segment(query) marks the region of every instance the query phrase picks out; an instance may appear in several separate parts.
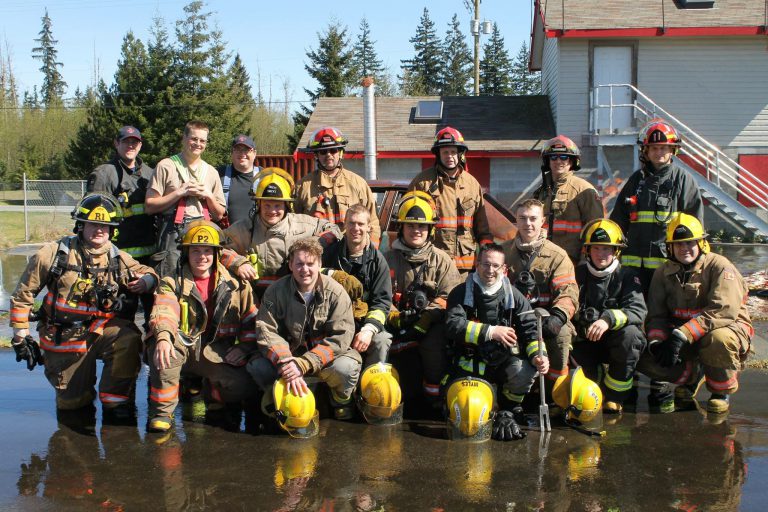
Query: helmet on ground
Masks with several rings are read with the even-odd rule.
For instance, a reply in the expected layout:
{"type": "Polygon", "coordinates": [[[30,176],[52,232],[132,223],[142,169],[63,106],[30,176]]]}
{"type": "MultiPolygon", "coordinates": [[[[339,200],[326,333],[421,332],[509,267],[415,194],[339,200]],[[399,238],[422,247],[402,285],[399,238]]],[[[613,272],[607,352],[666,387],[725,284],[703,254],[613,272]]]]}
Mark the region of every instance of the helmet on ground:
{"type": "Polygon", "coordinates": [[[109,195],[97,193],[89,194],[82,198],[75,208],[71,215],[78,225],[82,222],[87,222],[111,226],[118,226],[123,217],[122,210],[117,201],[109,195]]]}
{"type": "Polygon", "coordinates": [[[446,396],[448,411],[449,432],[451,439],[461,439],[479,442],[488,440],[492,434],[494,395],[491,385],[484,380],[471,377],[465,377],[455,381],[449,386],[446,396]]]}
{"type": "Polygon", "coordinates": [[[199,219],[189,223],[181,235],[181,247],[198,246],[203,246],[212,247],[217,249],[222,247],[222,243],[225,238],[224,234],[220,228],[215,223],[207,220],[199,219]]]}
{"type": "Polygon", "coordinates": [[[701,222],[694,216],[684,213],[680,213],[673,217],[667,227],[665,242],[666,242],[668,257],[674,260],[674,254],[671,243],[680,242],[697,241],[701,254],[707,254],[710,249],[708,241],[706,239],[707,235],[704,231],[701,222]]]}
{"type": "Polygon", "coordinates": [[[436,206],[433,199],[428,193],[421,191],[410,191],[403,195],[398,208],[397,219],[399,223],[433,224],[437,223],[436,206]]]}
{"type": "Polygon", "coordinates": [[[434,155],[439,157],[439,151],[441,147],[456,147],[458,152],[461,153],[467,152],[468,148],[464,141],[464,138],[461,132],[454,128],[450,127],[445,127],[437,132],[431,150],[434,155]]]}
{"type": "Polygon", "coordinates": [[[273,384],[273,397],[276,417],[279,425],[284,430],[293,438],[309,438],[317,435],[319,428],[319,415],[315,405],[315,398],[310,389],[303,397],[296,395],[289,391],[284,380],[280,378],[273,384]]]}
{"type": "Polygon", "coordinates": [[[622,248],[626,247],[626,240],[619,225],[610,219],[595,219],[586,224],[581,233],[581,239],[585,252],[588,252],[588,248],[593,245],[617,247],[615,255],[617,258],[622,248]]]}
{"type": "Polygon", "coordinates": [[[569,138],[562,135],[558,135],[544,143],[541,153],[545,168],[549,168],[548,160],[551,155],[565,155],[571,157],[572,161],[571,170],[576,171],[580,169],[580,151],[577,145],[569,138]]]}
{"type": "Polygon", "coordinates": [[[360,379],[360,395],[358,405],[364,417],[369,424],[388,425],[394,425],[402,422],[403,406],[398,374],[391,364],[378,363],[367,368],[363,373],[360,379]]]}
{"type": "Polygon", "coordinates": [[[590,428],[602,428],[602,392],[599,385],[585,376],[582,368],[579,366],[565,375],[559,377],[554,384],[552,394],[555,403],[564,410],[566,422],[590,428]]]}
{"type": "Polygon", "coordinates": [[[638,135],[637,143],[642,146],[646,146],[651,144],[668,145],[674,146],[676,155],[681,143],[681,139],[677,131],[673,126],[662,119],[657,118],[650,121],[641,129],[638,135]]]}
{"type": "Polygon", "coordinates": [[[319,150],[337,148],[343,149],[348,143],[348,141],[338,129],[329,126],[327,127],[322,127],[314,132],[309,139],[307,148],[312,151],[315,152],[319,150]]]}
{"type": "Polygon", "coordinates": [[[294,186],[294,178],[286,171],[277,167],[270,167],[264,169],[258,173],[252,185],[251,196],[254,200],[267,200],[293,202],[292,193],[294,186]]]}

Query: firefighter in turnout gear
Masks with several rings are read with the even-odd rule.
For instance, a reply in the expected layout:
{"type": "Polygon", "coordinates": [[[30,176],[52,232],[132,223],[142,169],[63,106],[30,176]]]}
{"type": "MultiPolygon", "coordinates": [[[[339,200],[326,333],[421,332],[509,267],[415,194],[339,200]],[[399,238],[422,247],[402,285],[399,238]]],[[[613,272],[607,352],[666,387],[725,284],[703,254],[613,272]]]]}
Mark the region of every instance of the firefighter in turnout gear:
{"type": "Polygon", "coordinates": [[[266,290],[256,320],[259,355],[248,362],[247,369],[261,390],[269,391],[277,378],[283,378],[289,392],[302,397],[309,391],[305,377],[316,376],[330,387],[332,405],[336,419],[350,419],[353,414],[352,394],[358,382],[362,360],[360,354],[350,346],[355,332],[351,301],[343,287],[332,278],[320,273],[323,248],[316,239],[309,237],[297,241],[291,246],[288,257],[291,274],[280,279],[266,290]]]}
{"type": "Polygon", "coordinates": [[[115,247],[110,240],[121,219],[121,209],[113,197],[92,193],[81,200],[73,212],[76,234],[45,245],[31,258],[11,298],[10,324],[13,329],[13,345],[17,353],[17,359],[37,359],[36,363],[44,363],[46,376],[56,391],[57,409],[72,410],[90,406],[95,396],[97,359],[101,359],[104,364],[99,385],[99,398],[103,405],[106,418],[130,421],[134,416],[132,395],[136,377],[140,367],[141,335],[132,318],[124,318],[123,311],[136,311],[129,303],[137,300],[136,294],[151,292],[157,284],[157,276],[151,268],[137,263],[131,256],[115,247]],[[39,315],[38,328],[42,358],[36,343],[29,334],[29,322],[35,298],[43,288],[47,289],[39,315]]]}
{"type": "Polygon", "coordinates": [[[409,190],[423,191],[431,196],[436,206],[436,220],[434,240],[435,247],[447,252],[453,259],[458,271],[465,274],[473,269],[478,246],[493,241],[485,208],[482,189],[479,183],[467,170],[466,155],[468,148],[461,133],[453,128],[447,127],[438,131],[431,149],[436,158],[434,166],[423,171],[413,179],[409,186],[409,190]]]}
{"type": "Polygon", "coordinates": [[[675,163],[671,157],[679,152],[681,140],[675,128],[663,120],[655,119],[646,125],[639,134],[638,143],[641,147],[640,154],[642,168],[631,175],[617,197],[610,219],[618,224],[627,238],[627,248],[622,251],[621,265],[638,269],[646,297],[654,271],[663,264],[668,256],[665,245],[665,235],[668,224],[678,213],[686,213],[702,221],[704,213],[701,195],[693,177],[675,163]]]}
{"type": "Polygon", "coordinates": [[[570,321],[576,311],[578,303],[578,288],[576,284],[574,266],[566,252],[546,238],[546,230],[542,229],[544,220],[542,203],[535,199],[528,199],[519,204],[515,210],[518,232],[514,239],[504,243],[505,261],[509,268],[509,279],[531,303],[532,307],[540,307],[547,310],[551,315],[543,320],[543,334],[549,358],[549,370],[546,376],[547,391],[551,392],[551,387],[555,380],[568,372],[568,359],[574,328],[570,321]]]}
{"type": "Polygon", "coordinates": [[[560,135],[544,143],[542,150],[542,185],[532,196],[544,204],[545,227],[549,239],[567,252],[572,261],[577,264],[582,255],[580,235],[583,228],[589,221],[603,217],[604,213],[603,206],[594,187],[587,181],[574,175],[580,168],[580,152],[574,141],[564,136],[560,135]]]}
{"type": "Polygon", "coordinates": [[[376,363],[386,363],[392,339],[391,334],[385,329],[386,319],[392,307],[392,291],[389,267],[384,257],[376,248],[370,238],[370,214],[366,208],[361,205],[353,205],[349,210],[345,219],[345,233],[344,238],[328,247],[323,254],[323,267],[342,271],[356,278],[361,284],[361,296],[358,300],[364,307],[355,307],[356,333],[351,347],[364,355],[364,368],[376,363]]]}
{"type": "Polygon", "coordinates": [[[449,295],[446,316],[446,335],[454,347],[454,359],[449,374],[443,381],[447,383],[458,377],[475,376],[497,385],[499,417],[510,415],[512,422],[524,421],[522,402],[525,394],[529,392],[538,373],[547,374],[548,362],[545,349],[539,357],[539,342],[537,338],[537,323],[533,314],[524,314],[531,311],[530,303],[506,276],[503,248],[496,244],[486,244],[480,248],[477,270],[469,274],[465,282],[455,287],[449,295]]]}
{"type": "Polygon", "coordinates": [[[393,307],[387,321],[387,326],[394,335],[393,350],[400,351],[417,346],[423,371],[423,392],[433,405],[439,401],[440,383],[448,367],[447,344],[444,337],[444,318],[448,295],[452,289],[461,282],[461,278],[450,256],[433,245],[434,227],[436,223],[435,205],[427,193],[412,190],[404,195],[398,208],[397,218],[399,223],[398,237],[392,244],[392,250],[387,255],[392,277],[393,307]]]}
{"type": "Polygon", "coordinates": [[[186,374],[193,374],[204,378],[204,396],[210,417],[227,408],[239,412],[239,402],[254,396],[258,391],[244,366],[249,356],[256,352],[255,316],[256,312],[250,285],[232,276],[219,261],[223,233],[214,223],[204,220],[190,222],[182,234],[180,259],[177,272],[163,278],[157,292],[150,323],[152,336],[148,350],[150,373],[149,419],[148,430],[163,433],[172,427],[174,412],[179,400],[179,383],[182,371],[186,374]]]}
{"type": "MultiPolygon", "coordinates": [[[[647,323],[646,328],[650,349],[642,358],[638,369],[651,377],[671,382],[679,386],[675,391],[675,398],[682,402],[691,400],[699,379],[699,363],[703,372],[707,389],[712,393],[706,405],[708,411],[714,413],[726,413],[729,407],[729,396],[738,390],[738,372],[743,368],[754,332],[746,304],[748,289],[742,276],[729,260],[722,256],[711,252],[701,224],[696,218],[686,214],[680,214],[673,218],[667,228],[666,240],[669,259],[655,272],[649,293],[647,323]]],[[[670,403],[671,396],[658,396],[657,401],[670,403]]],[[[672,401],[672,407],[663,407],[661,411],[668,412],[675,409],[672,401]]]]}
{"type": "Polygon", "coordinates": [[[587,224],[581,234],[586,260],[576,267],[576,280],[579,287],[579,308],[573,320],[577,330],[577,336],[573,345],[573,356],[589,378],[598,383],[602,381],[604,400],[603,408],[606,413],[621,413],[624,400],[632,388],[635,369],[646,344],[642,328],[647,313],[640,280],[634,269],[622,267],[619,261],[620,252],[627,245],[618,224],[606,219],[597,219],[587,224]],[[603,363],[608,363],[608,372],[602,376],[603,363]]]}
{"type": "Polygon", "coordinates": [[[233,273],[239,277],[253,282],[253,290],[258,303],[268,286],[289,273],[287,255],[290,247],[297,240],[310,236],[319,237],[325,246],[341,238],[341,233],[336,225],[327,220],[291,212],[291,206],[294,201],[291,194],[294,184],[292,176],[282,169],[273,167],[264,169],[260,172],[253,184],[253,198],[256,203],[253,217],[237,222],[225,230],[228,240],[222,255],[222,263],[233,273]]]}
{"type": "Polygon", "coordinates": [[[307,175],[299,182],[295,192],[295,208],[296,212],[324,219],[342,228],[347,212],[352,205],[361,204],[370,212],[371,239],[378,247],[381,237],[381,230],[376,210],[376,203],[371,190],[364,178],[343,167],[344,149],[348,142],[338,129],[331,127],[324,127],[313,132],[306,148],[314,154],[317,169],[307,175]]]}

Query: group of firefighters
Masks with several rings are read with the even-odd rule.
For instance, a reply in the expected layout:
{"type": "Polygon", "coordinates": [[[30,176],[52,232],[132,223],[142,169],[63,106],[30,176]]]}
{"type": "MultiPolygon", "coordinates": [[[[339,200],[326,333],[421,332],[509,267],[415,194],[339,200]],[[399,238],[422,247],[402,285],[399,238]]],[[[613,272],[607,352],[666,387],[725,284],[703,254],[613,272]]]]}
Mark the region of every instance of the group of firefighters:
{"type": "Polygon", "coordinates": [[[255,167],[255,143],[247,134],[233,137],[231,163],[218,171],[202,159],[210,131],[196,120],[185,125],[181,152],[158,163],[153,172],[138,156],[143,140],[138,128],[125,126],[116,134],[114,158],[90,174],[87,194],[74,209],[75,234],[45,245],[32,257],[11,299],[11,324],[17,361],[43,365],[61,414],[94,414],[96,359],[104,363],[98,390],[105,421],[135,422],[135,383],[143,360],[149,367],[148,432],[169,432],[180,399],[203,400],[207,419],[240,422],[243,407],[299,438],[318,434],[317,391],[328,388],[327,401],[336,420],[352,420],[358,410],[368,423],[398,424],[407,400],[417,415],[446,418],[452,437],[509,440],[525,437],[524,401],[541,374],[545,399],[571,426],[590,427],[606,414],[620,414],[636,402],[636,371],[651,377],[649,404],[653,411],[668,413],[691,405],[703,379],[711,394],[705,407],[712,414],[726,414],[754,333],[745,305],[748,290],[741,275],[727,259],[710,251],[702,225],[703,203],[694,181],[672,158],[682,143],[673,126],[655,119],[640,131],[641,167],[625,184],[608,219],[594,186],[573,174],[580,169],[580,150],[568,137],[556,136],[542,146],[542,187],[514,207],[517,235],[501,244],[494,242],[480,184],[467,170],[467,146],[460,131],[448,126],[438,131],[432,147],[436,163],[415,177],[396,207],[397,238],[379,247],[388,226],[380,226],[374,196],[366,181],[342,165],[347,139],[334,127],[319,128],[308,140],[317,168],[298,183],[284,169],[255,167]],[[140,304],[144,312],[144,336],[134,320],[140,304]],[[30,322],[37,320],[39,342],[30,335],[30,322]],[[35,312],[35,298],[45,288],[43,303],[35,312]]]}

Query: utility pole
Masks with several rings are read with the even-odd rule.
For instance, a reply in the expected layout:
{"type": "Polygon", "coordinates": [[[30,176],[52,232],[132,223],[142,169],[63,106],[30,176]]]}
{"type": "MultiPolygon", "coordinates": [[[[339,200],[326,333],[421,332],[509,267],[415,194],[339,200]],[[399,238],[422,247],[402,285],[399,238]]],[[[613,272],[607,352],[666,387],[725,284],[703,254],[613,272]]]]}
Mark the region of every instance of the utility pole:
{"type": "Polygon", "coordinates": [[[479,97],[479,68],[480,36],[480,29],[479,25],[480,19],[479,9],[480,5],[480,0],[474,0],[474,16],[472,24],[472,30],[474,38],[474,95],[479,97]]]}

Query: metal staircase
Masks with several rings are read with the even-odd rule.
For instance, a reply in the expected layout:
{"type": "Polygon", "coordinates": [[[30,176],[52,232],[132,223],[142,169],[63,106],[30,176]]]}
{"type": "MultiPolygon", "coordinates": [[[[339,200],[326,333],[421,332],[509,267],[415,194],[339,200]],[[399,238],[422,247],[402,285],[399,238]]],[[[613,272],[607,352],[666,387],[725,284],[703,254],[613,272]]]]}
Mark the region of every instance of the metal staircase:
{"type": "Polygon", "coordinates": [[[768,223],[759,216],[759,211],[768,215],[768,185],[664,109],[631,84],[607,84],[593,87],[590,93],[590,123],[589,128],[591,144],[597,147],[598,177],[611,170],[602,147],[607,146],[632,146],[634,153],[635,169],[639,168],[637,137],[640,127],[652,119],[659,117],[663,118],[677,129],[683,139],[680,154],[676,159],[677,163],[692,174],[700,188],[702,195],[713,206],[736,223],[755,234],[768,236],[768,223]],[[627,110],[631,112],[632,126],[619,126],[615,119],[622,117],[619,113],[626,114],[627,110]],[[625,96],[628,89],[634,99],[631,103],[613,102],[616,96],[625,96]],[[750,203],[749,208],[740,201],[750,203]]]}

